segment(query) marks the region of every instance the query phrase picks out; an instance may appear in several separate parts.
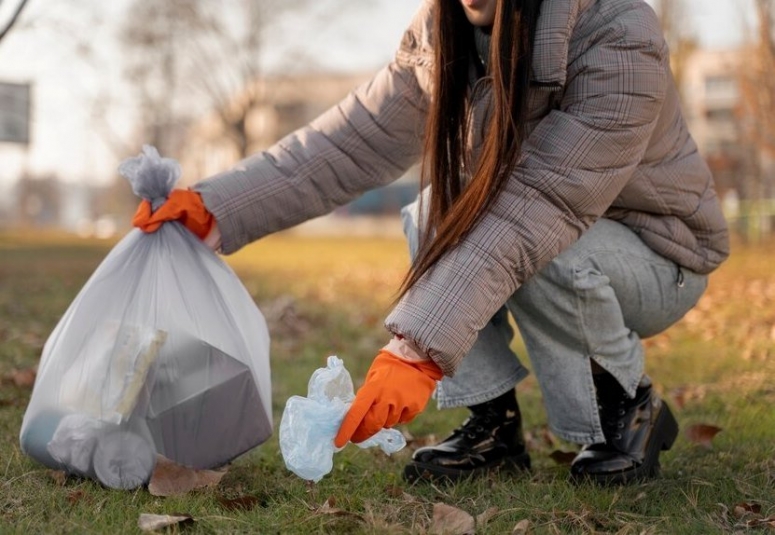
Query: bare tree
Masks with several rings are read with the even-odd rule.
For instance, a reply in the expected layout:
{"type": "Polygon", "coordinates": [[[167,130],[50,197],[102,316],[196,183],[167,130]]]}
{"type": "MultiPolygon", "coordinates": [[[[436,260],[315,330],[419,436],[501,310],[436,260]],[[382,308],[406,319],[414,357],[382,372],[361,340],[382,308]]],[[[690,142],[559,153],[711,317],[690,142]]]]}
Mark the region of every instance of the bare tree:
{"type": "Polygon", "coordinates": [[[173,157],[178,154],[186,126],[193,116],[187,92],[190,81],[191,64],[200,34],[211,32],[214,23],[206,17],[201,8],[201,2],[189,0],[135,0],[129,5],[128,15],[120,33],[120,41],[125,52],[125,74],[136,96],[140,117],[141,136],[144,142],[155,145],[162,154],[173,157]]]}
{"type": "MultiPolygon", "coordinates": [[[[757,30],[747,58],[740,70],[740,83],[742,94],[740,101],[744,140],[761,156],[771,158],[775,157],[775,78],[773,74],[775,70],[775,0],[756,0],[757,30]]],[[[770,189],[772,185],[760,184],[766,189],[770,189]]],[[[775,192],[761,192],[769,195],[775,192]]]]}
{"type": "Polygon", "coordinates": [[[686,65],[692,53],[696,50],[698,45],[696,36],[690,25],[685,0],[657,0],[657,9],[666,41],[670,50],[670,59],[671,67],[679,92],[683,92],[685,79],[686,65]]]}
{"type": "MultiPolygon", "coordinates": [[[[309,0],[226,0],[224,5],[229,7],[212,14],[213,18],[219,17],[208,47],[202,42],[203,54],[199,55],[203,64],[196,85],[204,95],[219,124],[219,128],[230,142],[238,158],[244,158],[254,150],[248,126],[248,118],[251,112],[266,103],[265,86],[259,82],[264,76],[263,61],[265,49],[287,43],[268,42],[270,36],[268,30],[289,14],[305,12],[320,3],[309,0]]],[[[323,27],[328,21],[325,17],[334,17],[344,0],[329,0],[325,14],[315,20],[318,26],[323,27]]],[[[360,9],[368,5],[368,0],[359,2],[360,9]]]]}
{"type": "MultiPolygon", "coordinates": [[[[145,141],[165,147],[163,137],[172,138],[194,109],[199,117],[211,112],[223,139],[227,140],[237,158],[245,157],[254,150],[248,126],[249,114],[265,102],[264,86],[259,82],[264,75],[263,63],[268,46],[288,45],[289,38],[284,43],[268,42],[271,28],[291,13],[302,13],[319,5],[319,0],[222,0],[216,3],[191,0],[172,0],[165,2],[150,0],[133,0],[122,36],[122,43],[130,58],[129,79],[137,88],[146,124],[156,126],[154,131],[144,131],[145,141]]],[[[326,25],[325,17],[333,17],[344,0],[327,0],[328,10],[316,23],[321,26],[326,25]]],[[[165,153],[175,156],[175,147],[168,147],[165,153]]],[[[365,0],[358,3],[358,8],[364,8],[369,2],[365,0]]]]}
{"type": "MultiPolygon", "coordinates": [[[[0,27],[0,41],[10,32],[11,28],[15,25],[27,3],[28,0],[19,0],[17,5],[12,14],[10,18],[4,26],[0,27]]],[[[0,0],[0,4],[2,4],[4,0],[0,0]]]]}
{"type": "Polygon", "coordinates": [[[741,102],[747,119],[746,139],[766,155],[775,156],[775,75],[775,6],[775,0],[756,0],[757,21],[757,29],[750,56],[741,70],[741,86],[744,93],[741,102]]]}
{"type": "Polygon", "coordinates": [[[771,208],[765,206],[769,199],[775,198],[775,116],[775,23],[775,0],[755,0],[757,25],[746,53],[745,61],[741,62],[738,74],[740,93],[739,105],[736,111],[740,142],[743,151],[741,164],[743,177],[741,196],[749,210],[754,237],[773,227],[772,220],[775,216],[771,208]]]}

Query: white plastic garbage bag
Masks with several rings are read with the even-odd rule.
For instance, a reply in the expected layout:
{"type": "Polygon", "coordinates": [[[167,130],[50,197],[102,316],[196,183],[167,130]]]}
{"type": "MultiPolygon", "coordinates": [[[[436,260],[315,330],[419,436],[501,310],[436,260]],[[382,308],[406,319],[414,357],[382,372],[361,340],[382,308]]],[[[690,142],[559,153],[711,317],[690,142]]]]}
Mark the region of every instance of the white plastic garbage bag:
{"type": "MultiPolygon", "coordinates": [[[[265,441],[272,433],[269,337],[264,318],[234,272],[203,243],[178,222],[168,222],[149,235],[135,228],[115,246],[78,294],[46,342],[29,406],[25,413],[20,434],[21,449],[46,466],[97,479],[110,488],[133,488],[149,481],[157,454],[193,468],[216,468],[265,441]]],[[[151,201],[155,209],[161,205],[181,173],[176,161],[160,157],[153,147],[144,147],[142,155],[123,162],[119,171],[129,179],[136,194],[151,201]]]]}
{"type": "MultiPolygon", "coordinates": [[[[279,441],[282,455],[287,468],[301,478],[318,482],[333,469],[333,453],[340,450],[334,446],[334,439],[347,411],[354,400],[354,392],[352,380],[341,359],[335,356],[328,356],[327,367],[317,369],[311,377],[308,386],[308,397],[291,396],[286,403],[279,428],[279,441]]],[[[388,455],[399,451],[407,444],[401,432],[395,429],[383,429],[367,440],[356,445],[362,448],[378,446],[388,455]]]]}

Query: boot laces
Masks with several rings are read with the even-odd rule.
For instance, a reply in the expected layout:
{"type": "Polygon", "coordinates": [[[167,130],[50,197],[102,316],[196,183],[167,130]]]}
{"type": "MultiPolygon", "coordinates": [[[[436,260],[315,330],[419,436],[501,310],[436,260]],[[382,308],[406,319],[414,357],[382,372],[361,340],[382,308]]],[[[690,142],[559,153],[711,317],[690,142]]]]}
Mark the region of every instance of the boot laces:
{"type": "Polygon", "coordinates": [[[463,434],[470,439],[476,439],[486,432],[489,435],[492,431],[493,427],[492,423],[496,421],[496,415],[490,412],[486,412],[480,414],[474,413],[455,430],[455,434],[463,434]]]}
{"type": "Polygon", "coordinates": [[[610,439],[619,440],[622,438],[622,432],[625,427],[624,418],[627,414],[628,399],[622,399],[614,404],[605,404],[599,403],[598,406],[604,436],[610,439]]]}

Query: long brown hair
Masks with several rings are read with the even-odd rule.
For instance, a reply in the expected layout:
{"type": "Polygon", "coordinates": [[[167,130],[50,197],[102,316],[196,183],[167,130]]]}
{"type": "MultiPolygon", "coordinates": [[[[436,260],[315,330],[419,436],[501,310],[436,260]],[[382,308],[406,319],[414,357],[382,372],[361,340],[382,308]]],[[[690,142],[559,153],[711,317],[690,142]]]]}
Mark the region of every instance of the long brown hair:
{"type": "MultiPolygon", "coordinates": [[[[400,296],[404,295],[443,255],[452,249],[469,233],[501,191],[518,160],[525,131],[534,34],[541,0],[498,0],[493,27],[488,61],[493,97],[481,153],[470,182],[462,189],[461,164],[471,170],[471,164],[466,144],[468,138],[467,103],[470,63],[474,48],[473,26],[469,23],[459,0],[438,0],[435,7],[434,32],[435,44],[434,89],[426,124],[424,161],[421,176],[421,191],[430,184],[430,199],[426,225],[422,227],[419,251],[401,286],[400,296]]],[[[421,204],[421,220],[425,217],[421,204]]]]}

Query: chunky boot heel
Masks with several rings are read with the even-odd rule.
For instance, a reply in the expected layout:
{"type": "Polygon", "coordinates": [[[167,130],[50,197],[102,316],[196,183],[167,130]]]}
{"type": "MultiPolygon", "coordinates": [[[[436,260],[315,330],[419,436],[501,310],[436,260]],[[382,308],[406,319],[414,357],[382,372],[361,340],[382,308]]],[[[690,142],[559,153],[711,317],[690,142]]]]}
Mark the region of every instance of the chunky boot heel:
{"type": "Polygon", "coordinates": [[[605,443],[585,446],[571,464],[571,476],[575,481],[590,480],[603,485],[624,484],[657,476],[660,470],[659,455],[661,451],[670,449],[678,436],[678,424],[669,408],[653,391],[650,383],[637,388],[635,398],[630,399],[623,394],[617,398],[612,395],[603,400],[599,399],[599,408],[605,443]]]}
{"type": "Polygon", "coordinates": [[[674,443],[678,435],[679,427],[670,409],[664,401],[658,399],[660,407],[657,410],[656,422],[653,430],[654,438],[650,440],[647,453],[647,457],[644,463],[643,474],[639,473],[637,477],[655,477],[659,475],[660,471],[659,455],[661,451],[666,451],[670,449],[674,443]]]}
{"type": "Polygon", "coordinates": [[[679,426],[675,418],[666,403],[662,402],[662,409],[659,416],[660,421],[657,425],[661,430],[661,439],[661,451],[666,451],[670,449],[674,443],[678,435],[679,430],[679,426]]]}

